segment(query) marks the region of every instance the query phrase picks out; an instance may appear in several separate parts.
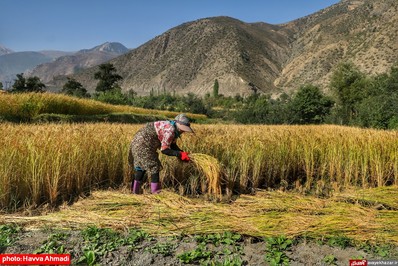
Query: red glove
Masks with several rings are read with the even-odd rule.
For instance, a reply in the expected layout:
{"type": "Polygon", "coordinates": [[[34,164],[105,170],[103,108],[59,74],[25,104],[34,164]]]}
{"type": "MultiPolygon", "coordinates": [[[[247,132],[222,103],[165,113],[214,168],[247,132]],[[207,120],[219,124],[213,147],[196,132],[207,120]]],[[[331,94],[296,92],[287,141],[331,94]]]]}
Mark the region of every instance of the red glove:
{"type": "Polygon", "coordinates": [[[182,161],[186,161],[186,162],[190,161],[190,157],[189,157],[187,152],[181,151],[180,154],[180,158],[182,161]]]}

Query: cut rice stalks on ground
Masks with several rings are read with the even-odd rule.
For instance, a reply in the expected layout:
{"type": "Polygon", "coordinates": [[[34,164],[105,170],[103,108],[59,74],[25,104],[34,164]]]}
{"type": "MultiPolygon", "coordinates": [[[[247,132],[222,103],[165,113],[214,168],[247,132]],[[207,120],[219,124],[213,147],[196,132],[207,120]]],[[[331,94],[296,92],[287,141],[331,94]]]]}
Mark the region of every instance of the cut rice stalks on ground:
{"type": "Polygon", "coordinates": [[[217,199],[221,199],[222,197],[221,184],[222,168],[218,160],[210,155],[199,153],[190,153],[191,160],[197,169],[206,177],[207,181],[207,190],[208,194],[217,198],[217,199]]]}
{"type": "Polygon", "coordinates": [[[398,245],[398,212],[395,201],[398,190],[397,186],[379,188],[347,191],[330,198],[320,198],[293,192],[271,191],[257,191],[256,195],[243,195],[231,203],[211,202],[196,198],[188,198],[166,190],[159,194],[131,195],[128,190],[124,191],[111,190],[105,191],[94,191],[90,197],[82,199],[70,206],[66,204],[58,211],[42,215],[32,216],[27,216],[23,214],[5,214],[0,217],[0,224],[7,223],[16,223],[29,229],[40,228],[83,228],[89,225],[95,225],[99,227],[110,227],[115,229],[138,228],[148,232],[153,232],[158,235],[203,234],[229,231],[256,237],[265,237],[283,235],[290,237],[304,236],[319,239],[344,236],[360,242],[368,241],[372,243],[386,243],[398,245]],[[377,209],[378,204],[391,207],[391,209],[377,209]],[[361,205],[363,199],[372,204],[361,205]]]}

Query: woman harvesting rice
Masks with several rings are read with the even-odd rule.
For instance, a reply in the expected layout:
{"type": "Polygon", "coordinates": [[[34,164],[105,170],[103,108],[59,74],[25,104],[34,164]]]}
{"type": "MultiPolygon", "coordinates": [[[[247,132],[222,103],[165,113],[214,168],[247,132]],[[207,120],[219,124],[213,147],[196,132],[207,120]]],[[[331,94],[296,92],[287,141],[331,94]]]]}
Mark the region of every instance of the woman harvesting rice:
{"type": "Polygon", "coordinates": [[[184,132],[188,132],[193,133],[188,117],[184,114],[180,114],[175,117],[175,120],[159,121],[148,123],[135,134],[131,143],[129,153],[129,162],[135,169],[134,179],[131,186],[131,192],[135,194],[141,193],[140,189],[144,178],[145,173],[151,176],[151,193],[159,193],[161,189],[159,172],[162,168],[157,151],[159,148],[163,154],[170,156],[175,156],[183,161],[190,161],[188,153],[183,151],[177,146],[176,141],[184,132]]]}

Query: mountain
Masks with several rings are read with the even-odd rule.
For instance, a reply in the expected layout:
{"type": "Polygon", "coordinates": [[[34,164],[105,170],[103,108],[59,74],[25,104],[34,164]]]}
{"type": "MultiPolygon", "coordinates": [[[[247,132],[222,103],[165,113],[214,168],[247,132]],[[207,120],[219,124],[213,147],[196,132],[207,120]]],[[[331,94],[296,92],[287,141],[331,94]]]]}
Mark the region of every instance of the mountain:
{"type": "Polygon", "coordinates": [[[38,65],[44,63],[50,62],[60,56],[70,54],[70,52],[54,51],[47,51],[33,52],[29,51],[19,52],[14,52],[11,50],[2,46],[0,46],[0,64],[0,82],[12,82],[16,78],[16,74],[24,73],[32,69],[38,65]]]}
{"type": "Polygon", "coordinates": [[[76,52],[69,52],[53,50],[43,50],[38,52],[44,55],[53,59],[54,60],[62,56],[71,55],[75,53],[76,52]]]}
{"type": "Polygon", "coordinates": [[[114,54],[119,55],[123,54],[129,51],[130,50],[120,43],[116,42],[106,42],[106,43],[93,47],[95,48],[88,49],[84,49],[79,51],[79,53],[80,53],[101,52],[114,54]]]}
{"type": "MultiPolygon", "coordinates": [[[[327,91],[327,85],[331,74],[338,63],[344,61],[351,61],[367,74],[387,72],[392,65],[398,61],[398,0],[343,0],[338,3],[313,14],[284,24],[274,25],[263,23],[247,23],[228,17],[213,17],[185,23],[168,31],[123,55],[109,61],[123,78],[120,86],[126,91],[132,89],[139,94],[148,94],[152,91],[184,93],[192,92],[201,95],[212,91],[215,79],[219,80],[219,93],[226,95],[248,95],[254,90],[261,92],[275,94],[294,91],[304,84],[312,83],[327,91]]],[[[93,79],[94,73],[98,70],[97,66],[82,71],[72,76],[90,91],[94,90],[97,81],[93,79]]],[[[60,87],[65,81],[66,77],[57,77],[53,82],[53,86],[60,87]]]]}
{"type": "Polygon", "coordinates": [[[64,75],[68,75],[76,73],[83,69],[98,65],[123,54],[129,51],[126,47],[119,43],[113,42],[108,42],[101,45],[95,47],[91,49],[84,49],[77,52],[71,55],[62,56],[51,62],[46,63],[36,66],[33,70],[26,73],[29,76],[38,76],[42,82],[47,83],[52,80],[55,76],[64,75]]]}
{"type": "Polygon", "coordinates": [[[283,70],[279,78],[275,80],[275,85],[290,90],[297,89],[298,85],[310,83],[326,88],[331,74],[335,66],[342,61],[351,61],[363,71],[368,74],[375,74],[387,72],[393,64],[398,62],[398,0],[382,0],[378,1],[364,0],[342,0],[341,2],[316,13],[281,26],[287,29],[291,29],[294,33],[289,54],[289,59],[284,65],[283,70]]]}
{"type": "Polygon", "coordinates": [[[8,48],[1,45],[0,46],[0,56],[5,54],[9,54],[15,52],[13,51],[10,49],[8,49],[8,48]]]}
{"type": "Polygon", "coordinates": [[[41,53],[37,52],[16,52],[12,53],[6,54],[0,56],[0,81],[10,81],[14,79],[16,74],[22,73],[42,63],[49,62],[53,60],[52,58],[41,53]]]}
{"type": "MultiPolygon", "coordinates": [[[[230,91],[236,93],[247,94],[253,91],[251,87],[256,86],[262,90],[275,89],[273,82],[279,75],[282,69],[282,63],[288,59],[286,52],[289,45],[286,32],[278,26],[262,23],[248,24],[229,17],[218,17],[203,19],[183,24],[166,32],[135,49],[110,61],[115,66],[119,74],[125,78],[120,86],[125,89],[132,89],[139,94],[147,94],[153,89],[180,93],[191,92],[198,94],[205,94],[213,85],[216,78],[221,85],[227,84],[230,91]],[[250,82],[251,86],[246,85],[250,82]]],[[[94,67],[83,71],[73,76],[90,90],[94,89],[97,81],[93,77],[98,68],[94,67]]],[[[65,79],[58,78],[54,83],[61,87],[65,79]]]]}

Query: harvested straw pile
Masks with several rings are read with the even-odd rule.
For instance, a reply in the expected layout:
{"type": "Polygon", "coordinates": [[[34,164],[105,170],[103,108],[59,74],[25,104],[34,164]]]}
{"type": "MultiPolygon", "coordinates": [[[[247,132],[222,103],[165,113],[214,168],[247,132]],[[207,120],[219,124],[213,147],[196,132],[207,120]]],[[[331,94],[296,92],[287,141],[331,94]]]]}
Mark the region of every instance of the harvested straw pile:
{"type": "Polygon", "coordinates": [[[302,236],[318,239],[325,239],[344,236],[359,242],[398,244],[398,206],[396,202],[397,186],[347,191],[343,193],[337,192],[333,198],[318,198],[313,195],[305,195],[293,192],[271,191],[259,191],[254,195],[242,195],[230,204],[211,202],[196,198],[188,198],[166,190],[159,194],[131,195],[128,190],[124,192],[117,190],[94,191],[90,197],[81,199],[72,205],[64,204],[58,211],[36,216],[28,216],[16,213],[0,215],[0,224],[9,223],[16,223],[27,228],[84,228],[88,225],[121,229],[136,227],[156,235],[205,234],[229,231],[251,236],[259,237],[284,235],[290,237],[302,236]],[[382,209],[375,208],[380,204],[386,207],[382,209]]]}
{"type": "Polygon", "coordinates": [[[221,166],[218,160],[210,155],[199,153],[190,153],[191,160],[196,168],[206,177],[207,181],[207,194],[214,196],[220,200],[222,195],[221,188],[221,166]]]}

